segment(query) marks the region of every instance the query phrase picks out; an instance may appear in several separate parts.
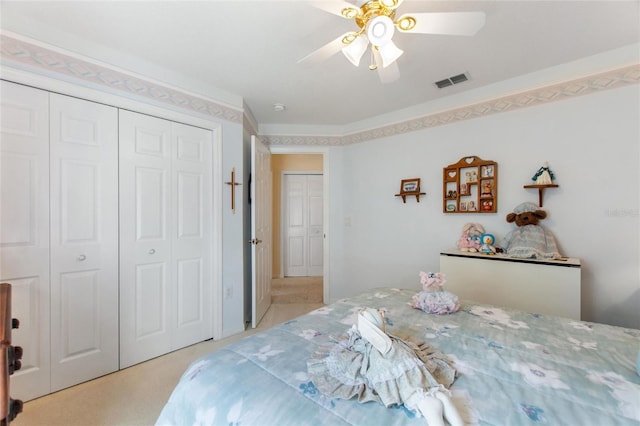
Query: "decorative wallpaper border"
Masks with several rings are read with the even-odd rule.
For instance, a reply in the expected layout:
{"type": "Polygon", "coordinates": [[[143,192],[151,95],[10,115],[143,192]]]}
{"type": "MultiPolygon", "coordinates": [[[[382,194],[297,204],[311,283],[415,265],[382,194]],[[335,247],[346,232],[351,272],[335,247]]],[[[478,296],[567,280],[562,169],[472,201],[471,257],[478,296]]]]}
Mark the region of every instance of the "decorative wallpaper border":
{"type": "Polygon", "coordinates": [[[536,89],[475,104],[451,110],[440,112],[378,128],[341,136],[328,137],[322,136],[304,136],[274,135],[261,137],[267,145],[299,145],[338,146],[358,143],[385,137],[393,136],[488,115],[510,111],[562,100],[597,92],[640,83],[640,63],[630,66],[586,77],[536,89]]]}
{"type": "Polygon", "coordinates": [[[134,76],[130,74],[74,57],[31,43],[14,38],[4,34],[0,34],[0,59],[9,63],[19,63],[34,68],[96,85],[120,92],[158,102],[182,109],[203,114],[210,117],[236,123],[243,123],[243,111],[219,104],[207,99],[189,94],[173,88],[134,76]]]}
{"type": "MultiPolygon", "coordinates": [[[[411,132],[493,114],[510,111],[575,97],[597,92],[640,83],[640,64],[635,64],[630,66],[606,72],[487,101],[455,109],[432,114],[373,129],[340,136],[303,136],[281,135],[260,135],[260,139],[267,145],[320,146],[342,146],[411,132]]],[[[152,81],[68,55],[0,33],[0,59],[9,63],[18,63],[33,68],[132,95],[229,122],[240,123],[246,128],[248,123],[243,123],[243,111],[226,106],[152,81]]]]}

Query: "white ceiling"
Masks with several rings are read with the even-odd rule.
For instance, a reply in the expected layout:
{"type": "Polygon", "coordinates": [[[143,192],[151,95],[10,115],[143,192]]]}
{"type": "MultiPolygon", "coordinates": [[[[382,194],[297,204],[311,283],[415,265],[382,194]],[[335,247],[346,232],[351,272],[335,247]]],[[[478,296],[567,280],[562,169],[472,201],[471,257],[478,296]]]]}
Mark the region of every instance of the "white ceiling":
{"type": "MultiPolygon", "coordinates": [[[[299,64],[298,60],[344,33],[357,28],[353,22],[315,7],[308,1],[145,1],[1,1],[2,28],[203,95],[233,106],[247,105],[260,126],[281,125],[342,126],[533,72],[607,51],[640,42],[640,1],[427,1],[405,0],[398,12],[485,11],[486,25],[473,37],[410,34],[395,33],[394,42],[406,52],[398,61],[401,77],[396,83],[381,84],[376,73],[368,70],[365,58],[357,69],[340,52],[319,64],[299,64]],[[433,82],[464,72],[469,73],[470,81],[444,89],[437,89],[433,82]],[[274,112],[274,103],[286,104],[285,112],[274,112]]],[[[340,3],[325,1],[325,5],[340,11],[340,3]]]]}

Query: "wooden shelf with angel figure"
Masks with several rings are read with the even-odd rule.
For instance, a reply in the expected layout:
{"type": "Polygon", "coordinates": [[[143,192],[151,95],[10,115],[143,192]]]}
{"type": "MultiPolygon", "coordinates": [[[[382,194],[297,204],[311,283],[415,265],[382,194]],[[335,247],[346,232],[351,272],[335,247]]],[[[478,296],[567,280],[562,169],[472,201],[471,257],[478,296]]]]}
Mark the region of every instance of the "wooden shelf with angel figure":
{"type": "Polygon", "coordinates": [[[539,207],[543,207],[543,197],[544,189],[549,188],[557,188],[559,185],[553,183],[555,177],[552,171],[548,166],[548,162],[544,162],[543,166],[538,169],[538,170],[532,178],[533,184],[528,185],[524,185],[524,188],[531,188],[538,189],[539,199],[539,207]]]}

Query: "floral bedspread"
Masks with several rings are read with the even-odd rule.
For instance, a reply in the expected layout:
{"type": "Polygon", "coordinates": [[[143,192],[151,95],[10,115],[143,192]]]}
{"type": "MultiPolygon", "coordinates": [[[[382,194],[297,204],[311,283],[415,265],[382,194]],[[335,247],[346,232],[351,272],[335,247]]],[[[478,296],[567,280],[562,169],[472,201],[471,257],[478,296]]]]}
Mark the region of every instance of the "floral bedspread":
{"type": "Polygon", "coordinates": [[[330,342],[330,337],[342,334],[355,322],[356,312],[363,307],[385,308],[389,333],[423,340],[448,355],[454,362],[458,375],[451,388],[454,401],[466,423],[482,425],[640,425],[640,378],[636,372],[636,360],[640,346],[640,330],[616,327],[463,302],[460,311],[449,315],[435,315],[411,308],[408,303],[417,290],[383,288],[343,300],[227,346],[194,362],[183,375],[157,421],[158,425],[422,425],[426,422],[402,406],[389,408],[373,402],[361,404],[353,400],[330,399],[318,392],[306,374],[306,361],[318,347],[330,342]]]}

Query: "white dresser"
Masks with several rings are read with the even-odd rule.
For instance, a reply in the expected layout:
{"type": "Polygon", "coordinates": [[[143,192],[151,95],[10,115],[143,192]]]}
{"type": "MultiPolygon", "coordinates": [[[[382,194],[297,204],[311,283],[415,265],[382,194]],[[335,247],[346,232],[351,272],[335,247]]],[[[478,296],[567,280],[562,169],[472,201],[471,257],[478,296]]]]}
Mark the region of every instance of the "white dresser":
{"type": "Polygon", "coordinates": [[[513,308],[529,312],[571,318],[579,320],[581,309],[581,267],[580,260],[576,258],[565,258],[558,260],[517,259],[499,255],[489,256],[484,254],[464,252],[453,250],[440,253],[440,270],[446,277],[445,289],[457,295],[460,299],[513,308]]]}

